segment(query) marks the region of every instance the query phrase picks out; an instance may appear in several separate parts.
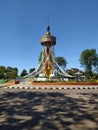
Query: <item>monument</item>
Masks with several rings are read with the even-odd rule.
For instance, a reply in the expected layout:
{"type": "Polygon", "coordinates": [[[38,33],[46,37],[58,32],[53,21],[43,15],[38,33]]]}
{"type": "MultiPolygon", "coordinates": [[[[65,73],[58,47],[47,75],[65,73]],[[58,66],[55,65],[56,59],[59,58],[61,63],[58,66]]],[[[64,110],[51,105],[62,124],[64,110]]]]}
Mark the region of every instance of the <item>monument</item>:
{"type": "Polygon", "coordinates": [[[66,72],[66,71],[61,68],[56,61],[55,54],[54,46],[56,45],[56,37],[52,35],[51,36],[50,27],[48,24],[47,30],[45,35],[41,37],[40,42],[42,46],[42,50],[40,56],[40,60],[38,65],[35,70],[31,73],[25,76],[25,77],[29,77],[36,78],[36,80],[41,80],[45,79],[44,80],[52,78],[52,79],[56,77],[69,78],[73,77],[67,73],[66,72]]]}

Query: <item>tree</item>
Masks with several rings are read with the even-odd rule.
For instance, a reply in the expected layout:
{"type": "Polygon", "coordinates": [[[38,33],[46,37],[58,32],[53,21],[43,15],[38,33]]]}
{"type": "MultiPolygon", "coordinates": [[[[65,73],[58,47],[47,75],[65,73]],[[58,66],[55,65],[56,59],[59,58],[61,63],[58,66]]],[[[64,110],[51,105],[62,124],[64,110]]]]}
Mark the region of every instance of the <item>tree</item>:
{"type": "Polygon", "coordinates": [[[4,66],[0,66],[0,79],[5,79],[5,72],[6,70],[4,66]]]}
{"type": "Polygon", "coordinates": [[[13,68],[9,66],[6,68],[6,72],[5,75],[6,79],[15,79],[17,77],[18,73],[18,69],[17,68],[13,68]]]}
{"type": "Polygon", "coordinates": [[[93,68],[96,68],[97,66],[98,60],[98,56],[96,52],[96,49],[89,49],[91,50],[87,49],[83,51],[82,52],[80,56],[80,64],[84,67],[85,71],[86,74],[89,79],[91,75],[92,77],[92,72],[93,68]]]}
{"type": "Polygon", "coordinates": [[[97,61],[95,71],[95,73],[96,71],[98,75],[98,54],[97,56],[97,61]]]}
{"type": "Polygon", "coordinates": [[[56,57],[55,59],[59,66],[63,68],[65,68],[67,63],[67,62],[64,57],[56,57]]]}
{"type": "Polygon", "coordinates": [[[12,68],[12,73],[14,80],[18,75],[18,69],[16,68],[12,68]]]}
{"type": "Polygon", "coordinates": [[[29,71],[29,73],[32,73],[35,69],[36,68],[31,68],[29,71]]]}
{"type": "Polygon", "coordinates": [[[24,68],[21,73],[21,76],[26,76],[28,74],[26,70],[24,68]]]}
{"type": "Polygon", "coordinates": [[[3,66],[0,66],[0,79],[15,79],[17,77],[18,73],[18,69],[17,68],[13,68],[9,66],[7,68],[3,66]]]}

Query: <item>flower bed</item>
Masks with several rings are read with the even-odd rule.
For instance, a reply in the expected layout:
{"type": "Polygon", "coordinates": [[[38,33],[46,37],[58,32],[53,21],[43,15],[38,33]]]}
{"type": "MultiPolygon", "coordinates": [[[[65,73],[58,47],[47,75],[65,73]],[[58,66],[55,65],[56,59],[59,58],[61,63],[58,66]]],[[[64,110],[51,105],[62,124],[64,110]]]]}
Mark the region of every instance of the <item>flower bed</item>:
{"type": "Polygon", "coordinates": [[[33,81],[32,84],[35,85],[98,85],[98,82],[55,82],[43,81],[45,82],[39,81],[33,81]]]}

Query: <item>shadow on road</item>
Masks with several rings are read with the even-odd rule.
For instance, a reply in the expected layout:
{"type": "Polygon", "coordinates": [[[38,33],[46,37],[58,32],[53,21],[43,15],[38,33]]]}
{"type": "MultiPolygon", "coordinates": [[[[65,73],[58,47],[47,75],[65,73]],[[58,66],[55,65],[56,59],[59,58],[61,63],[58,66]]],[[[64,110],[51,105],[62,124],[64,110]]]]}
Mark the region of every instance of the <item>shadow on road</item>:
{"type": "Polygon", "coordinates": [[[98,94],[86,93],[81,94],[79,93],[76,95],[72,95],[65,93],[58,93],[49,92],[51,93],[35,92],[29,92],[24,91],[20,92],[5,92],[1,94],[0,99],[0,130],[98,130],[98,94]]]}

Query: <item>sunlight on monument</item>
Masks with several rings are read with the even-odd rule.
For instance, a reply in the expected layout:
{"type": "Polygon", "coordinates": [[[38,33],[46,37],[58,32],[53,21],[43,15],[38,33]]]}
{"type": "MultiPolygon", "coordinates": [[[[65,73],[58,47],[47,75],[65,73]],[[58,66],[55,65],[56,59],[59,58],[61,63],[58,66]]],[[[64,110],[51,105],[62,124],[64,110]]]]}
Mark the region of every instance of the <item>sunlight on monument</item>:
{"type": "Polygon", "coordinates": [[[51,79],[49,78],[53,79],[58,77],[65,78],[67,79],[73,77],[64,71],[58,64],[55,59],[55,52],[54,47],[56,44],[56,37],[51,35],[50,31],[50,27],[48,24],[47,30],[45,35],[41,37],[40,42],[42,46],[42,52],[41,50],[40,60],[38,65],[35,70],[36,71],[34,71],[28,75],[24,76],[27,77],[35,77],[37,81],[38,80],[39,80],[43,81],[41,80],[51,79]]]}

